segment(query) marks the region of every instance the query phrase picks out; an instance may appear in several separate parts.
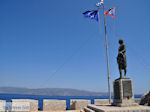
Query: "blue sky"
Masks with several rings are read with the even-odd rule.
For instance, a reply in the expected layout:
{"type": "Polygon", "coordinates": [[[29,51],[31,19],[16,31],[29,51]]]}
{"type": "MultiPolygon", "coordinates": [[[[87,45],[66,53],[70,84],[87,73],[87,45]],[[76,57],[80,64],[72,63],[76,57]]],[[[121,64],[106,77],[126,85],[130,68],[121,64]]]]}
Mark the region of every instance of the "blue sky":
{"type": "MultiPolygon", "coordinates": [[[[100,0],[62,0],[58,1],[54,0],[1,0],[0,3],[0,74],[0,86],[26,87],[29,88],[70,88],[93,91],[103,92],[107,92],[107,83],[106,60],[104,29],[102,8],[100,10],[100,25],[95,21],[83,17],[82,13],[87,10],[96,9],[95,4],[100,0]]],[[[116,59],[119,45],[118,44],[118,39],[123,38],[127,47],[127,77],[130,77],[133,81],[135,93],[143,93],[150,90],[150,59],[149,61],[150,52],[149,51],[150,47],[149,43],[150,39],[150,21],[149,7],[150,1],[148,0],[105,0],[106,11],[110,7],[116,7],[116,16],[114,20],[109,16],[106,16],[108,37],[109,53],[110,63],[111,85],[115,79],[119,77],[118,64],[117,66],[116,59]]]]}

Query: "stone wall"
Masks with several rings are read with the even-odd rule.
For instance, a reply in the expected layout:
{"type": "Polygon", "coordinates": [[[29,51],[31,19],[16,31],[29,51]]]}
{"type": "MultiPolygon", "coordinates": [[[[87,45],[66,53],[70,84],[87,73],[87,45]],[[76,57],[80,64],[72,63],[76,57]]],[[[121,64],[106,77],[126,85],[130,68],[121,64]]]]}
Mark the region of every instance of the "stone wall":
{"type": "Polygon", "coordinates": [[[91,101],[89,100],[75,99],[71,99],[73,100],[70,100],[70,106],[71,110],[80,110],[87,106],[89,104],[91,104],[91,101]]]}
{"type": "MultiPolygon", "coordinates": [[[[12,103],[7,102],[7,104],[5,100],[0,100],[0,112],[1,112],[5,111],[7,106],[11,106],[12,108],[12,111],[38,111],[38,100],[26,99],[12,99],[12,103]]],[[[43,101],[43,111],[65,111],[66,109],[66,100],[58,100],[46,99],[44,100],[43,101]]],[[[71,110],[80,110],[87,106],[89,104],[91,104],[91,100],[74,99],[70,100],[70,106],[71,110]]],[[[107,99],[95,99],[94,102],[95,105],[109,105],[109,100],[107,99]]],[[[135,102],[139,104],[141,100],[140,98],[135,98],[135,102]]],[[[7,109],[10,110],[11,108],[7,109]]]]}
{"type": "Polygon", "coordinates": [[[59,111],[57,110],[61,111],[66,110],[66,100],[54,100],[50,99],[47,99],[43,100],[43,111],[54,111],[52,110],[59,111]]]}
{"type": "Polygon", "coordinates": [[[5,112],[6,105],[6,101],[4,100],[0,100],[0,112],[5,112]]]}
{"type": "Polygon", "coordinates": [[[12,99],[12,111],[38,111],[38,100],[26,99],[12,99]]]}

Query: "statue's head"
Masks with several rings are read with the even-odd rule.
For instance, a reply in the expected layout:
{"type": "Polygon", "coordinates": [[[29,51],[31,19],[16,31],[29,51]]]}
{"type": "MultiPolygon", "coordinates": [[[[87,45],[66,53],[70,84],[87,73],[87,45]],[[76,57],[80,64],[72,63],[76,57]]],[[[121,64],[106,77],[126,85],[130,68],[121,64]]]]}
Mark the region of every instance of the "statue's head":
{"type": "Polygon", "coordinates": [[[123,39],[120,39],[119,42],[120,45],[123,44],[123,39]]]}

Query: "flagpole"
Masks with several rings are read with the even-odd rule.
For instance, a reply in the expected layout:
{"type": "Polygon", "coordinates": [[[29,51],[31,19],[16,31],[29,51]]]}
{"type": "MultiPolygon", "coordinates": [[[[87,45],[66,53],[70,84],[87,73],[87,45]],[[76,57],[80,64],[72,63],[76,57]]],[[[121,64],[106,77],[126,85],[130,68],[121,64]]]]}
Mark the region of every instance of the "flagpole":
{"type": "Polygon", "coordinates": [[[109,100],[110,105],[111,103],[111,92],[110,81],[110,77],[109,66],[109,62],[108,49],[108,44],[107,35],[106,22],[106,18],[104,12],[105,12],[104,8],[105,10],[104,4],[104,0],[103,1],[103,5],[102,3],[103,7],[104,20],[105,32],[105,41],[106,49],[107,63],[107,67],[108,81],[108,86],[109,100]]]}

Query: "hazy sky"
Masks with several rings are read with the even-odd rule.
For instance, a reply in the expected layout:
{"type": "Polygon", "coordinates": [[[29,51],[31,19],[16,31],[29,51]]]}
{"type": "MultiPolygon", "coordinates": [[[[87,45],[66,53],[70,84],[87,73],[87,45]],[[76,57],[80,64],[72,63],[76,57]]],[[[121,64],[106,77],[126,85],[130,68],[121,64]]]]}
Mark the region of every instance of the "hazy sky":
{"type": "MultiPolygon", "coordinates": [[[[93,20],[83,17],[82,13],[87,10],[97,9],[95,5],[100,0],[26,0],[0,0],[0,73],[0,86],[26,87],[29,88],[70,88],[102,92],[107,92],[107,82],[106,59],[103,16],[102,9],[100,9],[100,24],[93,20]]],[[[114,20],[110,16],[106,16],[107,24],[110,65],[111,85],[115,79],[119,77],[118,66],[116,60],[119,45],[117,40],[123,38],[127,47],[127,77],[130,77],[133,81],[135,93],[143,93],[150,90],[150,41],[150,6],[150,0],[105,0],[106,10],[111,7],[116,7],[116,16],[114,20]]]]}

